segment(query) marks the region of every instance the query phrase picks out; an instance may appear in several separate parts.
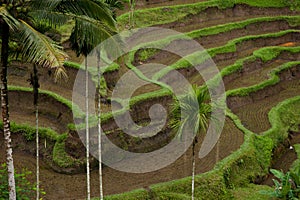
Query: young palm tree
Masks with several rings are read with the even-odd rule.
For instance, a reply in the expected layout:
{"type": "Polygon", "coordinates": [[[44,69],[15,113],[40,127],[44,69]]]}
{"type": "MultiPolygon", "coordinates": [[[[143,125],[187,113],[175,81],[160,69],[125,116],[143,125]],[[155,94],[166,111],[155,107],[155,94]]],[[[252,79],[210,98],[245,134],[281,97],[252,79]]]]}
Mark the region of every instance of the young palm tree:
{"type": "Polygon", "coordinates": [[[173,105],[172,112],[171,127],[178,131],[178,137],[182,138],[185,128],[190,127],[194,127],[193,130],[194,138],[192,144],[192,200],[194,200],[195,176],[195,147],[198,141],[198,137],[200,133],[205,133],[208,127],[208,122],[210,118],[211,110],[211,106],[209,103],[210,97],[208,91],[205,89],[200,89],[194,86],[192,90],[173,105]]]}
{"type": "Polygon", "coordinates": [[[137,0],[129,0],[130,9],[129,18],[129,26],[130,30],[132,28],[134,28],[134,11],[137,0]]]}

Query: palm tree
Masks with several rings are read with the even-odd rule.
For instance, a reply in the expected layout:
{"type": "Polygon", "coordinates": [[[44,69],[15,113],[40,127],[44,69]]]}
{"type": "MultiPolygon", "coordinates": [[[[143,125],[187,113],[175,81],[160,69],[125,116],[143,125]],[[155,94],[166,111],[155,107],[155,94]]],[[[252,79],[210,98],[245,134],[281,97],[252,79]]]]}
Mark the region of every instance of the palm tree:
{"type": "Polygon", "coordinates": [[[31,75],[31,84],[33,88],[34,103],[36,118],[36,185],[36,199],[39,200],[40,188],[40,184],[39,173],[40,175],[39,166],[39,123],[38,116],[39,118],[38,111],[38,91],[39,85],[38,72],[36,64],[34,64],[33,67],[33,75],[31,75]]]}
{"type": "MultiPolygon", "coordinates": [[[[111,11],[107,5],[102,3],[101,1],[97,1],[94,6],[99,8],[99,10],[102,9],[102,12],[92,12],[93,15],[87,15],[83,18],[75,18],[75,26],[71,34],[70,39],[72,44],[72,48],[77,52],[77,56],[81,54],[85,56],[85,104],[86,116],[85,120],[86,130],[86,160],[87,182],[87,199],[90,199],[90,176],[89,155],[90,151],[89,138],[90,135],[89,130],[89,101],[88,97],[89,91],[88,79],[89,81],[88,62],[87,55],[98,45],[103,41],[113,36],[116,32],[116,25],[111,11]],[[106,19],[102,17],[103,14],[106,15],[106,19]],[[98,13],[98,15],[94,15],[94,13],[98,13]]],[[[98,108],[97,112],[98,124],[98,149],[99,171],[100,198],[101,200],[103,199],[102,174],[102,168],[101,145],[101,132],[100,109],[100,56],[100,48],[98,48],[97,55],[97,66],[98,74],[97,93],[98,108]]]]}
{"type": "Polygon", "coordinates": [[[23,57],[29,61],[38,64],[49,67],[56,67],[56,74],[58,78],[61,75],[65,76],[63,65],[66,56],[60,49],[51,39],[40,33],[34,28],[38,18],[33,13],[38,10],[37,1],[22,0],[18,1],[8,0],[2,0],[0,3],[0,15],[1,37],[2,41],[1,46],[1,103],[4,137],[6,145],[6,161],[8,174],[9,196],[10,200],[16,199],[16,193],[14,175],[14,168],[12,152],[10,127],[9,112],[9,106],[7,84],[7,73],[9,53],[9,40],[11,34],[19,34],[18,38],[21,44],[23,57]]]}
{"type": "Polygon", "coordinates": [[[118,0],[105,0],[105,3],[110,7],[108,8],[112,11],[114,19],[116,19],[116,14],[117,14],[116,12],[119,8],[119,10],[123,10],[124,9],[124,5],[122,1],[118,0]]]}
{"type": "Polygon", "coordinates": [[[207,89],[200,89],[193,85],[193,89],[187,94],[173,104],[171,114],[172,112],[171,126],[173,129],[178,130],[178,137],[181,138],[183,137],[184,130],[189,127],[195,127],[191,129],[193,130],[194,138],[192,144],[192,200],[194,200],[195,176],[195,147],[198,141],[198,137],[200,133],[205,133],[208,127],[208,122],[210,118],[211,112],[211,106],[209,103],[210,97],[207,89]]]}
{"type": "Polygon", "coordinates": [[[137,0],[129,0],[130,9],[129,18],[129,29],[134,28],[134,11],[136,3],[137,0]]]}

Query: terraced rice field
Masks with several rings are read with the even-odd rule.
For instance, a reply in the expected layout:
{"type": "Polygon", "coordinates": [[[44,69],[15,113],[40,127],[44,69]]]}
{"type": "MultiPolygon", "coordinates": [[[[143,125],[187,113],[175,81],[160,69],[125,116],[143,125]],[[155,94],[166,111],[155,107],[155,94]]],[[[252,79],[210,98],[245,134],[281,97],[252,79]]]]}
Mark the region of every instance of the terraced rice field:
{"type": "MultiPolygon", "coordinates": [[[[203,174],[203,177],[224,173],[234,180],[240,180],[228,171],[214,173],[225,165],[243,166],[241,159],[233,157],[242,154],[253,136],[266,134],[272,130],[269,112],[280,103],[300,95],[300,22],[299,11],[292,10],[288,7],[264,6],[254,6],[246,1],[240,1],[235,5],[225,7],[216,1],[172,0],[139,1],[135,13],[135,27],[144,27],[151,26],[169,29],[183,33],[201,44],[218,68],[223,79],[227,97],[227,109],[225,124],[217,144],[203,159],[196,158],[196,174],[203,174]],[[164,17],[163,12],[173,15],[179,8],[178,18],[164,17]],[[158,15],[148,16],[153,10],[158,15]]],[[[162,104],[169,115],[173,98],[167,86],[171,84],[173,88],[181,88],[178,72],[190,83],[200,86],[204,84],[203,78],[194,67],[186,66],[185,59],[167,50],[145,49],[142,45],[139,49],[125,55],[115,64],[116,68],[102,72],[107,86],[101,100],[102,126],[109,139],[126,150],[137,152],[150,152],[167,144],[175,136],[168,125],[163,123],[163,129],[147,138],[142,138],[148,134],[142,127],[137,128],[131,124],[127,129],[136,129],[136,138],[127,135],[118,126],[111,116],[112,104],[117,105],[119,111],[129,111],[134,121],[141,126],[148,125],[151,120],[148,112],[153,104],[162,104]],[[112,93],[117,81],[131,70],[134,78],[146,81],[145,86],[137,88],[132,95],[129,108],[124,105],[124,99],[112,99],[112,93]],[[168,72],[165,68],[158,70],[151,67],[151,63],[159,63],[170,67],[168,72]],[[147,64],[148,69],[144,70],[139,66],[147,64]]],[[[66,64],[68,75],[68,81],[56,83],[53,80],[53,71],[46,69],[39,69],[40,93],[40,126],[54,131],[52,140],[46,137],[41,139],[41,187],[47,192],[43,199],[82,199],[86,197],[84,165],[85,149],[74,126],[73,116],[83,127],[84,115],[81,109],[72,104],[73,86],[83,58],[74,58],[74,52],[67,48],[72,63],[66,64]],[[67,167],[60,166],[55,156],[55,145],[64,145],[64,157],[72,160],[67,167]],[[61,142],[58,138],[65,133],[67,138],[61,142]]],[[[172,189],[171,181],[191,176],[192,160],[192,148],[190,147],[184,154],[171,164],[157,171],[140,174],[121,172],[104,165],[104,195],[118,194],[143,187],[142,192],[149,196],[154,193],[159,196],[161,194],[158,183],[167,182],[165,187],[170,189],[170,194],[182,195],[180,199],[189,198],[186,187],[181,190],[172,189]]],[[[15,122],[16,126],[25,123],[34,128],[35,118],[29,81],[32,65],[12,61],[10,68],[8,80],[10,87],[9,93],[11,121],[15,122]]],[[[30,170],[35,171],[34,160],[34,142],[25,140],[20,134],[27,135],[21,128],[13,134],[13,144],[17,170],[27,165],[30,170]]],[[[152,43],[159,44],[160,49],[169,49],[191,53],[198,48],[188,46],[188,40],[180,35],[173,35],[152,43]],[[187,46],[186,50],[181,48],[187,46]]],[[[99,185],[96,159],[93,159],[91,176],[92,196],[97,197],[99,185]]],[[[124,11],[119,13],[120,30],[126,29],[128,6],[124,11]]],[[[196,147],[196,153],[200,150],[204,138],[202,134],[196,147]]],[[[92,95],[90,105],[92,116],[95,99],[92,95]]],[[[92,123],[90,130],[96,130],[96,125],[92,123]]],[[[95,76],[95,71],[89,70],[90,76],[95,76]]],[[[132,37],[138,36],[141,32],[137,31],[132,37]]],[[[90,79],[89,85],[95,85],[94,81],[90,79]]],[[[85,102],[83,97],[75,102],[85,102]]],[[[126,195],[115,198],[124,199],[126,195]]],[[[34,180],[34,173],[29,177],[34,180]]],[[[199,192],[203,185],[198,185],[199,192]]],[[[2,161],[5,155],[1,155],[2,161]]]]}

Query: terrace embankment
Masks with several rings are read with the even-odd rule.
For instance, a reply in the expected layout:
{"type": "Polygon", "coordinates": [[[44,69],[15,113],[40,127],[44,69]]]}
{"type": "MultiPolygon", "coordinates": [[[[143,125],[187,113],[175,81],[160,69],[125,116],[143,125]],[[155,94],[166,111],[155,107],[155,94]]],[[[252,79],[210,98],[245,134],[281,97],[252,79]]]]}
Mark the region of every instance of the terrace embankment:
{"type": "Polygon", "coordinates": [[[292,11],[288,8],[261,8],[253,7],[246,5],[242,4],[238,4],[232,8],[220,9],[217,7],[209,7],[195,15],[188,15],[183,19],[179,21],[174,22],[161,25],[158,27],[169,28],[181,32],[187,32],[198,29],[211,26],[232,22],[236,22],[251,18],[267,16],[290,15],[294,15],[299,12],[292,11]]]}
{"type": "Polygon", "coordinates": [[[300,73],[299,66],[294,67],[294,68],[284,71],[279,74],[280,82],[274,85],[267,86],[262,89],[252,93],[246,96],[231,96],[227,98],[227,102],[228,106],[241,120],[244,126],[255,133],[259,133],[265,131],[270,128],[270,124],[268,118],[268,114],[272,107],[273,107],[283,100],[299,95],[300,95],[299,87],[300,83],[299,81],[300,73]]]}
{"type": "MultiPolygon", "coordinates": [[[[108,167],[104,167],[103,171],[104,191],[105,195],[125,192],[137,188],[147,187],[152,184],[182,178],[191,175],[191,169],[192,165],[191,158],[192,150],[190,147],[183,155],[170,165],[162,169],[153,172],[137,174],[121,172],[108,167]]],[[[54,172],[47,164],[42,161],[40,163],[40,172],[41,186],[46,192],[44,199],[71,199],[75,197],[78,199],[82,199],[86,197],[86,190],[84,186],[86,179],[86,174],[81,174],[67,175],[54,172]]],[[[236,128],[234,124],[230,119],[226,119],[225,126],[218,143],[213,149],[205,158],[196,160],[197,166],[196,173],[202,173],[211,170],[214,166],[217,160],[220,160],[231,154],[234,151],[243,143],[243,134],[240,130],[236,128]]],[[[32,153],[18,149],[15,145],[21,146],[25,144],[14,144],[14,158],[17,170],[26,167],[32,171],[31,180],[35,181],[35,159],[32,153]]],[[[99,187],[98,174],[97,170],[93,170],[91,174],[92,196],[97,196],[99,187]]],[[[196,148],[196,152],[198,152],[204,137],[203,135],[199,138],[199,142],[196,148]]],[[[4,162],[4,156],[0,159],[4,162]]],[[[42,143],[40,148],[44,148],[42,143]]],[[[4,149],[4,144],[0,146],[4,149]]]]}
{"type": "Polygon", "coordinates": [[[227,91],[228,90],[237,89],[243,87],[248,87],[259,83],[264,81],[268,79],[272,70],[287,62],[298,60],[300,59],[300,53],[293,53],[285,51],[281,53],[277,57],[269,61],[265,62],[264,62],[260,59],[256,59],[255,61],[245,62],[243,65],[242,69],[235,72],[227,76],[223,77],[223,80],[227,91]]]}

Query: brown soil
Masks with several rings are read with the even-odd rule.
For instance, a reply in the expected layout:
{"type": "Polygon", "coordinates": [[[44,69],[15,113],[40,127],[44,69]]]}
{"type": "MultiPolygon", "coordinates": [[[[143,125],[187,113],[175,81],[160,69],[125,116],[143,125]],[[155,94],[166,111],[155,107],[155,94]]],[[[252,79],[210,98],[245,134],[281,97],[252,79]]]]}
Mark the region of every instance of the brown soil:
{"type": "MultiPolygon", "coordinates": [[[[242,42],[238,44],[237,43],[236,52],[230,53],[217,54],[217,55],[212,58],[216,65],[219,69],[220,70],[226,66],[228,66],[234,64],[236,60],[249,56],[256,50],[263,47],[270,46],[274,46],[279,45],[286,42],[293,42],[298,41],[298,37],[297,39],[298,34],[296,34],[290,33],[292,34],[287,34],[283,36],[277,37],[273,37],[262,39],[261,38],[242,42]]],[[[190,83],[200,85],[204,82],[201,76],[194,66],[193,68],[186,69],[182,69],[178,70],[181,74],[185,76],[187,80],[189,80],[190,83]]],[[[174,77],[174,72],[171,71],[162,78],[161,77],[161,81],[168,80],[168,82],[175,82],[178,78],[175,73],[174,77]]]]}
{"type": "Polygon", "coordinates": [[[252,62],[245,63],[242,69],[237,72],[234,73],[227,76],[223,77],[224,85],[225,83],[226,90],[230,90],[235,89],[242,87],[249,87],[249,86],[257,84],[264,81],[268,79],[272,70],[287,62],[298,60],[300,58],[300,54],[298,53],[293,54],[288,52],[283,52],[276,58],[272,60],[265,63],[264,63],[259,59],[252,62]]]}
{"type": "Polygon", "coordinates": [[[160,27],[169,28],[181,32],[188,32],[192,30],[196,30],[202,28],[222,24],[232,22],[240,21],[251,18],[264,17],[262,16],[290,15],[297,14],[297,12],[294,12],[287,8],[261,8],[257,9],[246,5],[236,5],[232,8],[224,9],[219,9],[216,7],[211,7],[206,9],[195,15],[190,15],[180,21],[173,22],[168,24],[160,25],[160,27]]]}
{"type": "MultiPolygon", "coordinates": [[[[150,8],[157,7],[168,6],[184,4],[189,4],[201,2],[205,1],[207,0],[149,0],[140,0],[136,2],[136,5],[135,10],[150,8]]],[[[124,6],[124,10],[118,10],[117,13],[118,15],[122,14],[129,11],[127,10],[130,10],[130,7],[128,3],[125,3],[124,6]]]]}
{"type": "MultiPolygon", "coordinates": [[[[215,35],[211,35],[194,39],[202,45],[205,49],[224,45],[230,40],[248,35],[256,35],[275,32],[292,28],[297,28],[295,27],[290,27],[286,21],[279,20],[281,21],[263,22],[251,24],[243,28],[237,29],[227,32],[220,33],[215,35]]],[[[142,63],[160,63],[166,65],[170,65],[176,62],[181,57],[172,53],[161,50],[156,54],[142,63]]],[[[184,40],[173,40],[165,49],[173,49],[177,46],[181,47],[184,46],[184,40]]],[[[134,65],[141,61],[138,60],[139,50],[135,57],[134,65]]],[[[189,47],[189,51],[193,51],[190,49],[189,47]]],[[[182,49],[179,50],[182,52],[182,49]]]]}
{"type": "MultiPolygon", "coordinates": [[[[191,175],[191,147],[188,151],[172,164],[160,170],[148,173],[140,174],[125,173],[118,171],[105,166],[103,170],[104,178],[104,191],[105,195],[119,193],[138,188],[147,187],[152,184],[182,178],[191,175]]],[[[41,164],[41,186],[46,192],[44,199],[84,199],[86,196],[86,174],[68,175],[56,173],[52,170],[42,161],[41,164]]],[[[214,148],[204,159],[196,159],[197,173],[202,173],[210,170],[214,167],[216,160],[220,160],[231,154],[234,151],[243,143],[243,133],[235,127],[232,121],[226,118],[226,123],[219,142],[220,153],[216,154],[217,147],[214,148]],[[228,145],[228,141],[230,141],[230,145],[228,145]],[[219,158],[215,158],[217,154],[219,158]]],[[[25,167],[33,172],[30,180],[35,180],[35,161],[34,154],[28,152],[21,148],[16,148],[14,143],[14,156],[16,168],[18,170],[25,167]]],[[[91,174],[92,196],[98,196],[98,189],[99,187],[97,170],[93,170],[91,174]]],[[[20,142],[19,146],[24,145],[20,137],[13,137],[13,141],[20,142]]],[[[195,151],[198,152],[203,139],[202,137],[201,137],[195,151]]],[[[4,152],[4,146],[2,143],[1,148],[2,148],[1,152],[4,152]]],[[[2,162],[4,162],[3,153],[1,157],[2,162]]],[[[31,147],[34,152],[34,146],[31,146],[31,147]]],[[[41,144],[41,149],[44,147],[41,144]]]]}
{"type": "MultiPolygon", "coordinates": [[[[105,195],[119,193],[142,187],[147,187],[152,184],[182,178],[191,175],[191,147],[187,152],[183,155],[175,162],[168,166],[160,170],[154,172],[142,174],[133,174],[116,171],[108,167],[103,168],[104,180],[104,189],[105,195]]],[[[209,8],[197,15],[193,16],[189,16],[181,22],[172,23],[162,26],[181,31],[188,31],[197,29],[204,27],[247,19],[251,17],[266,16],[284,14],[290,15],[296,13],[286,9],[257,9],[242,5],[238,5],[231,9],[220,10],[216,8],[209,8]]],[[[86,196],[86,174],[69,175],[56,173],[49,167],[49,163],[45,163],[46,159],[51,159],[51,150],[54,146],[51,143],[47,146],[48,150],[44,150],[43,143],[40,143],[43,157],[41,163],[41,176],[42,186],[46,192],[45,199],[84,199],[86,196]]],[[[244,140],[242,132],[236,128],[230,119],[226,119],[226,123],[220,139],[219,146],[220,152],[217,153],[217,146],[202,160],[196,159],[197,173],[202,173],[211,170],[215,164],[217,160],[224,158],[240,147],[244,140]]],[[[48,97],[41,96],[41,103],[40,107],[41,113],[41,123],[48,127],[53,125],[54,128],[60,132],[65,131],[66,125],[72,118],[68,108],[48,97]],[[64,112],[66,116],[61,123],[56,121],[60,112],[64,112]]],[[[28,143],[19,135],[14,134],[13,138],[14,156],[16,168],[26,167],[35,172],[34,143],[28,143]]],[[[34,120],[33,115],[32,102],[28,94],[25,95],[21,92],[11,92],[11,117],[19,122],[27,121],[33,125],[34,120]]],[[[256,108],[271,102],[275,102],[273,106],[277,103],[291,96],[296,95],[299,87],[299,81],[295,80],[288,80],[290,76],[283,76],[287,78],[282,83],[278,84],[281,90],[271,98],[270,92],[266,92],[270,97],[263,100],[257,98],[262,95],[261,93],[251,96],[256,108]],[[267,99],[267,103],[262,101],[267,99]]],[[[217,56],[216,63],[221,62],[225,65],[240,57],[251,54],[253,50],[265,45],[276,45],[283,42],[294,41],[291,39],[273,39],[269,41],[259,40],[238,46],[238,50],[239,54],[229,54],[217,56]]],[[[73,86],[73,82],[76,76],[76,70],[71,70],[69,75],[71,82],[55,85],[48,79],[52,74],[47,71],[41,71],[41,89],[50,90],[70,100],[73,86]]],[[[137,121],[142,119],[147,120],[148,116],[148,109],[154,101],[162,102],[157,99],[151,102],[142,103],[133,107],[132,110],[133,118],[137,121]]],[[[9,83],[23,86],[29,76],[29,72],[16,67],[10,73],[9,83]]],[[[99,186],[97,170],[91,171],[92,196],[98,196],[98,190],[99,186]]],[[[121,76],[128,70],[123,66],[120,71],[112,76],[106,75],[107,80],[110,84],[110,88],[113,88],[116,78],[121,76]]],[[[279,26],[287,27],[283,22],[277,22],[280,23],[262,30],[267,32],[271,30],[276,31],[279,26]]],[[[80,144],[77,154],[79,157],[84,156],[84,150],[80,144]]],[[[103,124],[108,129],[114,129],[116,125],[112,123],[103,124]]],[[[199,143],[196,148],[198,152],[203,138],[199,138],[199,143]]],[[[1,152],[4,152],[3,138],[1,141],[1,152]]],[[[236,112],[243,110],[241,106],[233,110],[236,112]]],[[[212,36],[212,41],[217,40],[217,36],[212,36]]],[[[4,155],[1,153],[1,159],[4,163],[4,155]]],[[[146,91],[141,89],[137,93],[143,93],[146,91]]],[[[76,135],[72,139],[79,141],[76,135]]],[[[247,120],[240,116],[244,123],[247,120]]],[[[35,180],[33,173],[30,179],[35,180]]],[[[150,90],[152,86],[148,86],[147,90],[150,90]]],[[[250,28],[249,31],[254,31],[254,28],[250,28]]],[[[156,140],[152,141],[155,147],[156,140]]],[[[213,43],[207,43],[206,45],[213,45],[213,43]]],[[[167,98],[164,103],[167,104],[168,100],[167,98]]],[[[228,34],[228,41],[231,36],[228,34]]],[[[176,61],[168,58],[172,62],[176,61]]],[[[73,142],[69,138],[68,142],[73,142]]],[[[132,149],[138,151],[141,149],[132,149]]],[[[223,43],[220,39],[218,42],[223,43]]]]}
{"type": "MultiPolygon", "coordinates": [[[[73,122],[73,116],[72,112],[69,107],[63,104],[48,96],[49,95],[39,94],[39,127],[48,127],[58,132],[58,133],[62,133],[67,131],[67,124],[73,122]]],[[[9,97],[8,95],[10,108],[10,120],[15,122],[18,124],[29,124],[35,127],[35,112],[33,104],[33,96],[31,92],[15,91],[9,91],[9,97]]]]}
{"type": "MultiPolygon", "coordinates": [[[[274,32],[291,28],[287,22],[282,20],[277,21],[269,22],[262,22],[251,24],[243,28],[230,31],[214,35],[204,37],[196,39],[204,48],[209,48],[223,45],[229,40],[247,35],[255,35],[267,33],[274,32]]],[[[177,55],[164,51],[160,51],[148,60],[142,63],[160,63],[165,65],[169,65],[175,63],[180,57],[177,55]]],[[[239,15],[236,15],[229,17],[222,18],[222,23],[218,22],[215,24],[209,24],[210,20],[215,19],[215,17],[207,17],[204,21],[200,23],[203,27],[197,27],[193,26],[191,30],[196,30],[205,27],[213,26],[213,25],[226,23],[233,22],[235,17],[239,17],[235,20],[239,21],[249,19],[249,17],[244,17],[242,20],[239,15]]],[[[236,9],[240,11],[236,12],[246,13],[250,12],[249,10],[256,10],[253,8],[242,5],[238,5],[236,9]]],[[[265,16],[273,15],[275,11],[268,9],[264,12],[265,16]]],[[[251,11],[252,14],[251,17],[261,17],[261,12],[251,11]],[[255,16],[254,12],[255,14],[259,13],[259,16],[255,16]]],[[[180,41],[173,41],[169,46],[169,48],[173,49],[172,45],[176,47],[180,41]]],[[[223,10],[219,10],[217,11],[207,11],[204,13],[215,13],[226,12],[223,10]]],[[[136,67],[140,62],[136,57],[134,64],[136,67]]],[[[219,65],[226,66],[229,64],[226,62],[219,65]]],[[[198,20],[201,18],[197,15],[193,16],[198,20]]],[[[282,14],[288,11],[282,11],[285,9],[281,9],[282,14]]],[[[198,24],[192,20],[193,25],[198,24]]],[[[291,16],[291,10],[287,13],[291,16]]],[[[210,8],[207,10],[214,9],[216,8],[210,8]]],[[[186,27],[186,23],[182,26],[186,27]]],[[[218,58],[214,61],[217,62],[218,58]]],[[[179,22],[174,23],[178,24],[179,22]]],[[[279,15],[279,13],[276,14],[279,15]]]]}
{"type": "Polygon", "coordinates": [[[299,79],[300,75],[299,70],[299,65],[297,67],[287,71],[281,73],[280,75],[281,81],[277,84],[273,86],[269,86],[263,89],[249,95],[245,97],[239,97],[235,96],[227,98],[227,103],[229,107],[241,120],[244,126],[255,133],[259,133],[268,130],[270,126],[268,118],[268,114],[271,109],[279,103],[286,99],[299,95],[300,95],[300,91],[299,89],[300,83],[299,79]]]}
{"type": "MultiPolygon", "coordinates": [[[[297,159],[297,155],[294,149],[289,148],[296,144],[300,144],[300,133],[292,132],[289,135],[289,139],[282,145],[281,145],[275,149],[274,153],[277,157],[273,159],[273,163],[270,169],[274,169],[281,170],[285,173],[290,170],[290,168],[295,160],[297,159]]],[[[270,186],[274,186],[272,179],[274,179],[274,175],[270,173],[271,174],[268,174],[260,184],[268,185],[270,186]]]]}

